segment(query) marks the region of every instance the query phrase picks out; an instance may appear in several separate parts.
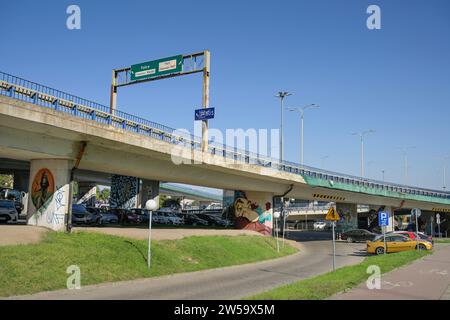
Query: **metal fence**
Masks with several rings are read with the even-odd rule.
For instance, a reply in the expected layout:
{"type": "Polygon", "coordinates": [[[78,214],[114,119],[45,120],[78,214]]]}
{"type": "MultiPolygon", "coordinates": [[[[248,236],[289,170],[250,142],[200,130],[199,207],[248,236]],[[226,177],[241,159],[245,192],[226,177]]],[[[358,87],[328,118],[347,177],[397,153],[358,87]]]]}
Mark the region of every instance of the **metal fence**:
{"type": "MultiPolygon", "coordinates": [[[[0,94],[6,96],[35,104],[40,106],[69,114],[73,116],[109,125],[170,143],[190,148],[194,150],[201,151],[201,138],[193,135],[180,132],[174,129],[116,109],[112,114],[107,106],[39,84],[2,72],[0,72],[0,94]]],[[[277,159],[242,150],[213,142],[211,142],[208,149],[209,153],[239,162],[272,168],[280,171],[357,186],[362,186],[381,190],[397,192],[414,195],[430,196],[445,199],[450,199],[450,193],[434,190],[378,181],[324,170],[287,161],[281,162],[277,159]]]]}

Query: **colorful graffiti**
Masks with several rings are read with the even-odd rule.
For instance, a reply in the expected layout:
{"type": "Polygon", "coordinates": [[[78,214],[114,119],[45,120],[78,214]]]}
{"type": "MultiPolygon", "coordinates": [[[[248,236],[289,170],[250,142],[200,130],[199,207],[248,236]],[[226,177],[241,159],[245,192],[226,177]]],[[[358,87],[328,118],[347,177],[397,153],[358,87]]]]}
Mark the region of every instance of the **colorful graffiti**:
{"type": "Polygon", "coordinates": [[[235,199],[232,205],[229,206],[224,212],[224,217],[233,220],[236,228],[239,229],[251,230],[256,231],[265,235],[272,235],[272,206],[271,202],[266,202],[263,209],[259,204],[248,199],[244,191],[235,191],[235,199]]]}
{"type": "Polygon", "coordinates": [[[45,205],[51,200],[55,190],[55,181],[53,175],[49,169],[43,168],[38,171],[34,178],[31,189],[31,196],[32,202],[37,210],[38,210],[45,205]]]}
{"type": "Polygon", "coordinates": [[[138,178],[129,176],[113,175],[111,179],[111,183],[110,204],[111,208],[124,208],[122,209],[136,208],[137,202],[138,189],[139,187],[138,182],[138,178]]]}

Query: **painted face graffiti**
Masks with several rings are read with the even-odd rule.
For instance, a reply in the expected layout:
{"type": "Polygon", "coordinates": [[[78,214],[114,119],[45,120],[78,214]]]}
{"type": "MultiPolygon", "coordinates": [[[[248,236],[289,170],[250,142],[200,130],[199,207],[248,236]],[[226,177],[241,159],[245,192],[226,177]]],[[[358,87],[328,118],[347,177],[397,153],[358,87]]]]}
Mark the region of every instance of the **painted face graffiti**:
{"type": "Polygon", "coordinates": [[[37,210],[38,210],[51,200],[54,193],[55,187],[54,179],[52,174],[50,170],[44,168],[39,170],[35,176],[32,184],[32,188],[31,193],[32,201],[37,210]]]}

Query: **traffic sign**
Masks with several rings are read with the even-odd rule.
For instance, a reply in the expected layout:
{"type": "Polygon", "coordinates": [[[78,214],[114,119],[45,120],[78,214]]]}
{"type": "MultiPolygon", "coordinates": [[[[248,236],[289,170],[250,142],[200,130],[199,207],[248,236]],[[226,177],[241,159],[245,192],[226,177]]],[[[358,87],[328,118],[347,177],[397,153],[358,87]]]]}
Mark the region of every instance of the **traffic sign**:
{"type": "Polygon", "coordinates": [[[215,108],[201,108],[203,109],[199,109],[195,110],[195,120],[202,120],[213,119],[215,114],[215,108]]]}
{"type": "Polygon", "coordinates": [[[183,59],[183,55],[174,56],[151,61],[135,64],[131,66],[131,81],[142,80],[175,73],[178,73],[182,71],[183,59]]]}
{"type": "Polygon", "coordinates": [[[440,215],[438,212],[436,215],[436,223],[439,225],[441,223],[440,219],[440,215]]]}
{"type": "Polygon", "coordinates": [[[378,222],[379,226],[388,226],[389,224],[389,213],[387,212],[379,212],[378,217],[378,222]]]}
{"type": "Polygon", "coordinates": [[[418,219],[421,215],[421,210],[417,208],[415,208],[411,210],[411,215],[416,216],[418,219]]]}
{"type": "Polygon", "coordinates": [[[338,221],[340,220],[340,216],[339,215],[336,211],[334,207],[330,207],[327,214],[325,218],[325,220],[332,221],[338,221]]]}

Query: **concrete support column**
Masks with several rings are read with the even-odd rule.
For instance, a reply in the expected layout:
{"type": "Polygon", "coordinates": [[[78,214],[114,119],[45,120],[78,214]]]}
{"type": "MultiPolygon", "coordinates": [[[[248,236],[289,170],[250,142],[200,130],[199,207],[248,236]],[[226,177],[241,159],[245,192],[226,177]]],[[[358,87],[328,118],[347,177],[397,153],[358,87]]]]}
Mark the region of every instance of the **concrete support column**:
{"type": "Polygon", "coordinates": [[[13,173],[13,188],[20,191],[22,194],[22,200],[23,208],[21,212],[18,213],[21,215],[26,215],[28,211],[28,207],[29,181],[30,174],[29,170],[15,170],[13,173]]]}
{"type": "Polygon", "coordinates": [[[72,195],[69,188],[70,178],[70,171],[74,163],[70,160],[52,159],[41,159],[39,160],[31,160],[29,189],[27,223],[33,225],[46,227],[56,231],[65,231],[65,226],[67,222],[72,195]]]}
{"type": "MultiPolygon", "coordinates": [[[[266,235],[271,235],[273,226],[273,194],[271,193],[248,191],[243,191],[239,190],[234,192],[234,201],[225,210],[223,215],[224,217],[233,221],[237,229],[243,229],[256,231],[266,235]]],[[[229,201],[224,198],[225,203],[229,201]]]]}
{"type": "Polygon", "coordinates": [[[28,192],[29,182],[30,173],[29,171],[21,170],[15,170],[13,173],[14,178],[13,183],[13,188],[20,191],[28,192]]]}
{"type": "Polygon", "coordinates": [[[95,183],[93,182],[86,182],[82,181],[84,182],[78,182],[78,191],[77,204],[83,204],[87,206],[88,207],[94,207],[95,205],[96,199],[97,187],[95,183]]]}
{"type": "Polygon", "coordinates": [[[140,190],[138,200],[139,200],[138,207],[144,208],[147,201],[151,199],[155,200],[158,205],[159,203],[159,190],[160,182],[155,180],[152,180],[142,179],[140,185],[140,190]]]}
{"type": "Polygon", "coordinates": [[[375,210],[377,214],[376,219],[376,224],[378,227],[378,213],[381,210],[389,213],[389,226],[386,227],[386,232],[389,232],[394,231],[396,224],[395,219],[395,215],[394,208],[389,206],[377,206],[371,205],[370,208],[371,210],[375,210]]]}
{"type": "Polygon", "coordinates": [[[349,230],[358,228],[358,221],[357,204],[341,203],[336,203],[336,209],[338,213],[342,218],[341,220],[337,222],[336,227],[336,232],[345,232],[349,230]]]}
{"type": "Polygon", "coordinates": [[[110,208],[120,208],[124,209],[137,208],[138,206],[138,200],[139,188],[140,182],[138,178],[129,176],[113,175],[111,179],[110,208]]]}

